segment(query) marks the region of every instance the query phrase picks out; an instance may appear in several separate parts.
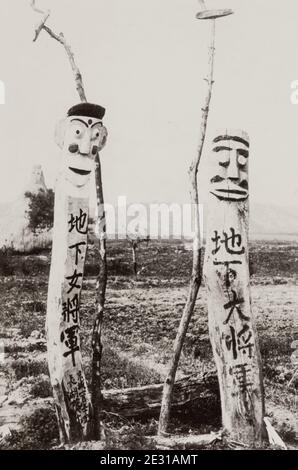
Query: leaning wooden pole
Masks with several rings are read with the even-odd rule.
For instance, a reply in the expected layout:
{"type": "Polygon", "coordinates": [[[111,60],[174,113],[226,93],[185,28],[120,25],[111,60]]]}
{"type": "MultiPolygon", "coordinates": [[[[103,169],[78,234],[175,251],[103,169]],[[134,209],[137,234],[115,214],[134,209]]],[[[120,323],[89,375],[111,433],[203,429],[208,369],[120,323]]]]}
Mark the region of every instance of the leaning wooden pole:
{"type": "Polygon", "coordinates": [[[213,151],[210,157],[213,170],[209,193],[204,276],[207,288],[209,327],[210,337],[218,373],[220,389],[223,426],[232,439],[250,444],[262,442],[264,411],[264,396],[262,378],[262,370],[257,333],[251,306],[249,278],[248,231],[249,224],[248,213],[248,180],[249,138],[244,131],[223,129],[213,141],[213,151]]]}
{"type": "Polygon", "coordinates": [[[198,168],[202,153],[205,139],[207,123],[213,83],[213,73],[215,44],[215,20],[212,21],[211,41],[209,53],[209,70],[207,79],[208,88],[204,106],[202,110],[202,119],[198,152],[189,169],[190,189],[191,202],[194,208],[194,226],[193,255],[192,272],[190,282],[188,297],[180,322],[173,349],[173,354],[165,381],[161,409],[159,424],[159,434],[166,433],[168,425],[173,387],[184,340],[194,308],[201,282],[201,251],[200,228],[199,201],[197,179],[198,168]]]}
{"type": "Polygon", "coordinates": [[[96,309],[92,337],[92,375],[91,394],[94,413],[93,428],[93,439],[100,439],[103,434],[101,424],[100,415],[102,408],[101,379],[101,369],[102,347],[101,335],[105,301],[107,280],[106,244],[106,220],[104,206],[104,201],[100,157],[97,153],[95,160],[95,178],[97,205],[97,220],[95,233],[98,241],[99,259],[99,271],[96,288],[97,293],[96,302],[96,309]]]}
{"type": "Polygon", "coordinates": [[[204,105],[202,109],[202,115],[199,140],[199,144],[197,154],[191,164],[189,169],[190,191],[191,202],[194,209],[194,230],[192,271],[187,301],[182,315],[173,348],[173,354],[165,381],[164,385],[158,431],[159,435],[166,434],[170,415],[171,401],[176,374],[184,341],[190,320],[193,313],[202,278],[201,267],[201,252],[199,200],[197,176],[204,145],[213,86],[215,47],[215,19],[232,14],[231,10],[220,10],[213,11],[205,9],[203,17],[199,16],[203,13],[197,15],[198,19],[211,19],[211,38],[209,50],[209,65],[208,74],[206,78],[207,86],[207,91],[204,105]]]}

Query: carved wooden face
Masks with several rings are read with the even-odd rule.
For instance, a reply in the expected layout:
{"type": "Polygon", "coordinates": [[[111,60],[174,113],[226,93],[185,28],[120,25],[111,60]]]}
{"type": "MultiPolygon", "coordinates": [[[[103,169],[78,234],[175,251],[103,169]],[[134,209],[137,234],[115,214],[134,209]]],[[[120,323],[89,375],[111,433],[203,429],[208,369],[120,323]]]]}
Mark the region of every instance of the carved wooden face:
{"type": "Polygon", "coordinates": [[[247,135],[241,131],[225,131],[213,140],[213,153],[212,157],[214,160],[215,173],[210,182],[211,183],[210,192],[220,200],[235,201],[245,201],[248,197],[248,168],[249,146],[249,140],[247,135]]]}
{"type": "Polygon", "coordinates": [[[66,179],[76,186],[81,187],[85,185],[89,181],[90,175],[94,167],[94,161],[97,154],[105,145],[107,137],[107,130],[99,119],[83,116],[71,116],[60,122],[56,131],[56,140],[58,144],[63,150],[63,165],[66,179]]]}

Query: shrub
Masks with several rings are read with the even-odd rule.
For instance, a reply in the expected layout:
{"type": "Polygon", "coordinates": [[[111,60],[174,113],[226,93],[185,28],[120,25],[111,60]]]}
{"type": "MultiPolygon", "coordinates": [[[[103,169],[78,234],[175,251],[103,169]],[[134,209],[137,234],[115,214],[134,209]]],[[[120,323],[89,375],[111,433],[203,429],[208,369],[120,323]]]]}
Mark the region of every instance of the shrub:
{"type": "Polygon", "coordinates": [[[29,301],[23,304],[24,310],[30,312],[35,312],[46,313],[46,304],[44,301],[34,300],[33,301],[29,301]]]}
{"type": "Polygon", "coordinates": [[[34,383],[31,389],[31,395],[36,398],[46,398],[52,396],[52,389],[49,378],[47,377],[42,377],[39,379],[37,379],[36,383],[34,383]]]}
{"type": "Polygon", "coordinates": [[[138,364],[124,357],[119,357],[118,353],[107,347],[103,348],[102,369],[102,381],[105,388],[123,388],[139,386],[155,383],[160,383],[162,380],[161,376],[155,371],[138,364]]]}
{"type": "Polygon", "coordinates": [[[27,316],[23,318],[21,323],[20,326],[20,333],[24,338],[28,338],[30,337],[32,332],[36,330],[42,332],[43,334],[44,327],[43,325],[41,329],[41,322],[44,323],[43,318],[37,315],[31,315],[30,318],[27,314],[27,316]]]}
{"type": "Polygon", "coordinates": [[[43,450],[48,449],[57,443],[58,435],[58,429],[56,416],[53,408],[39,408],[33,412],[30,416],[21,417],[21,431],[12,430],[10,436],[6,438],[5,442],[4,449],[15,450],[43,450]]]}
{"type": "Polygon", "coordinates": [[[0,274],[4,276],[10,276],[14,274],[14,268],[11,259],[13,252],[14,251],[12,247],[8,247],[4,245],[0,250],[0,274]]]}
{"type": "Polygon", "coordinates": [[[25,197],[29,199],[29,207],[27,213],[29,220],[29,228],[35,233],[40,230],[49,229],[53,226],[54,212],[54,191],[50,189],[47,191],[40,190],[38,193],[25,192],[25,197]]]}
{"type": "Polygon", "coordinates": [[[20,360],[16,360],[11,363],[11,367],[14,371],[16,378],[16,380],[19,380],[24,377],[32,376],[36,376],[41,374],[45,374],[48,375],[48,368],[46,362],[43,362],[35,360],[31,360],[19,359],[20,360]]]}
{"type": "Polygon", "coordinates": [[[146,437],[151,436],[156,434],[157,430],[157,422],[153,419],[147,423],[134,422],[134,420],[128,421],[126,425],[122,426],[120,430],[116,431],[117,430],[107,432],[107,439],[105,447],[106,450],[117,450],[121,449],[128,450],[138,450],[142,449],[151,450],[155,449],[154,442],[150,443],[146,437]]]}

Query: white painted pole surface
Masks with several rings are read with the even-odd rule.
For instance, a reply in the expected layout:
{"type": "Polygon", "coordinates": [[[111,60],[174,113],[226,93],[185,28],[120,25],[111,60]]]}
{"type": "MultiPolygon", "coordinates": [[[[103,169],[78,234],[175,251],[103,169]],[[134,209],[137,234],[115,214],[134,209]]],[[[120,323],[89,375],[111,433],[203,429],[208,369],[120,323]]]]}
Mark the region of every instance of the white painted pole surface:
{"type": "Polygon", "coordinates": [[[209,332],[218,373],[220,389],[223,426],[233,439],[248,443],[261,441],[263,432],[264,400],[260,355],[257,334],[251,306],[249,276],[248,233],[248,173],[249,139],[245,132],[223,129],[213,141],[212,162],[212,178],[210,183],[206,240],[206,250],[204,266],[204,276],[208,294],[209,332]]]}
{"type": "Polygon", "coordinates": [[[91,399],[87,386],[83,368],[79,333],[80,329],[80,299],[82,286],[87,245],[89,198],[90,189],[89,185],[90,175],[94,167],[94,159],[98,152],[104,145],[107,133],[100,119],[83,115],[77,115],[77,108],[91,110],[91,115],[99,108],[101,114],[103,109],[94,105],[82,104],[75,107],[75,115],[71,115],[65,120],[61,121],[56,134],[57,143],[63,148],[62,157],[63,167],[58,179],[55,194],[55,201],[52,256],[49,282],[46,325],[48,349],[48,359],[50,375],[58,421],[61,442],[70,442],[90,438],[92,423],[92,410],[91,399]]]}
{"type": "Polygon", "coordinates": [[[65,181],[61,178],[56,190],[55,203],[55,214],[52,259],[49,283],[47,317],[48,360],[57,414],[59,423],[60,437],[63,442],[68,442],[77,437],[87,436],[91,413],[91,402],[82,366],[82,360],[79,335],[80,323],[79,313],[81,292],[87,243],[89,201],[88,197],[72,197],[65,192],[65,181]]]}

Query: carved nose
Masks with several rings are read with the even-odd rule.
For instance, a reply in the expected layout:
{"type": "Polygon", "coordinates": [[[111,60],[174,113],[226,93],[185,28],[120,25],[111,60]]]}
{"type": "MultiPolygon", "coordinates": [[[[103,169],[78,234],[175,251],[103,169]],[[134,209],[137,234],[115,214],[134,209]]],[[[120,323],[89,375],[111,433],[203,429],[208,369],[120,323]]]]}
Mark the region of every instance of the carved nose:
{"type": "Polygon", "coordinates": [[[86,156],[88,156],[90,152],[90,141],[86,139],[86,140],[81,143],[79,147],[80,154],[86,156]]]}
{"type": "Polygon", "coordinates": [[[228,176],[228,178],[227,179],[231,181],[236,183],[240,181],[240,180],[239,176],[235,177],[228,176]]]}
{"type": "Polygon", "coordinates": [[[227,178],[232,181],[236,182],[240,180],[240,174],[237,159],[237,155],[231,155],[229,165],[227,169],[227,178]]]}

